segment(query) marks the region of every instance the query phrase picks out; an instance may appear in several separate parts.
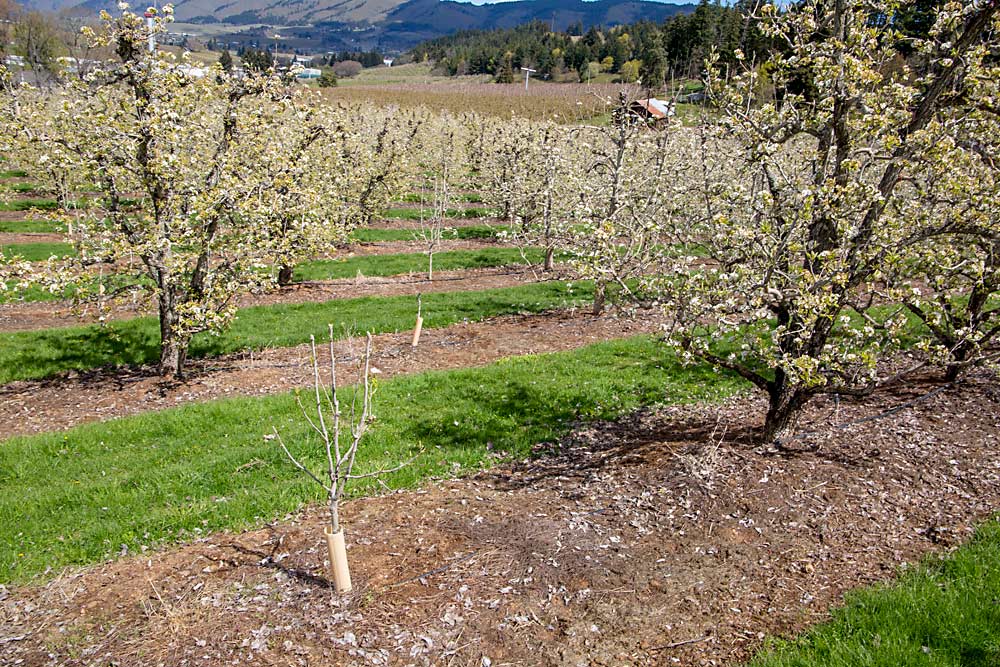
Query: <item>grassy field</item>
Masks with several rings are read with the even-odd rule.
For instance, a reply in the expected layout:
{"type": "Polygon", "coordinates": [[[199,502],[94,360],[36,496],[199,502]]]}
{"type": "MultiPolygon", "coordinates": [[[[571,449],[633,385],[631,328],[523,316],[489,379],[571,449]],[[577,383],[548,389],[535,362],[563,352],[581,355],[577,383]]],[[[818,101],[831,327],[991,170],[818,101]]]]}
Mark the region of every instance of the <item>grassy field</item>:
{"type": "MultiPolygon", "coordinates": [[[[68,432],[9,439],[0,448],[0,582],[21,581],[52,568],[91,563],[120,552],[124,544],[133,553],[143,546],[184,539],[198,533],[260,524],[318,499],[315,490],[284,459],[278,447],[262,438],[275,424],[297,455],[316,465],[320,451],[310,439],[290,394],[262,398],[221,400],[76,428],[68,432]]],[[[534,443],[557,438],[574,420],[612,418],[645,403],[719,399],[739,389],[741,382],[705,367],[683,368],[652,339],[640,338],[600,344],[574,352],[513,358],[488,367],[395,378],[379,384],[376,401],[378,420],[359,457],[361,472],[387,466],[424,451],[413,464],[385,480],[391,488],[413,487],[430,478],[491,464],[488,446],[523,457],[534,443]]],[[[370,491],[374,484],[355,486],[356,495],[370,491]]]]}
{"type": "MultiPolygon", "coordinates": [[[[410,208],[392,208],[385,211],[384,217],[388,219],[418,220],[423,219],[429,219],[434,211],[410,208]]],[[[468,208],[464,209],[448,209],[445,213],[445,218],[464,219],[480,218],[490,216],[493,212],[489,209],[483,208],[468,208]]]]}
{"type": "Polygon", "coordinates": [[[77,255],[76,249],[70,243],[26,243],[24,244],[9,244],[0,248],[0,253],[7,258],[17,255],[28,261],[44,261],[48,259],[52,256],[61,257],[68,257],[77,255]]]}
{"type": "MultiPolygon", "coordinates": [[[[423,252],[348,258],[344,260],[315,261],[303,264],[295,269],[294,280],[301,281],[327,280],[341,278],[352,278],[358,275],[369,276],[388,276],[412,273],[427,273],[428,257],[423,252]]],[[[513,248],[491,248],[483,250],[438,252],[434,256],[434,270],[448,270],[497,267],[523,263],[521,252],[513,248]]],[[[539,263],[542,259],[542,251],[534,249],[529,249],[524,253],[530,263],[539,263]]]]}
{"type": "MultiPolygon", "coordinates": [[[[396,200],[400,202],[413,203],[427,202],[433,196],[429,193],[410,193],[396,200]]],[[[473,203],[480,203],[484,200],[481,195],[474,193],[464,193],[462,194],[455,194],[451,196],[451,200],[473,203]]]]}
{"type": "Polygon", "coordinates": [[[24,220],[0,221],[0,232],[9,233],[60,233],[66,231],[65,225],[59,222],[41,219],[42,220],[24,220]]]}
{"type": "Polygon", "coordinates": [[[349,78],[343,78],[338,79],[338,85],[347,87],[356,86],[403,84],[434,84],[445,85],[458,82],[465,83],[481,83],[489,80],[490,76],[470,76],[457,78],[434,73],[434,67],[432,63],[411,63],[389,67],[383,67],[365,68],[356,76],[349,78]]]}
{"type": "MultiPolygon", "coordinates": [[[[296,268],[294,275],[296,281],[316,281],[354,278],[358,276],[381,277],[412,273],[427,272],[428,259],[425,253],[405,253],[388,255],[350,257],[339,260],[319,260],[303,263],[296,268]]],[[[453,270],[498,267],[524,263],[526,257],[532,264],[542,261],[541,251],[527,248],[523,256],[520,250],[511,248],[489,248],[482,250],[460,250],[435,253],[435,270],[453,270]]],[[[77,289],[70,287],[64,292],[51,292],[35,286],[16,292],[0,293],[0,303],[20,301],[33,302],[67,299],[75,295],[77,289]]],[[[365,230],[377,232],[366,236],[368,241],[412,240],[412,234],[404,230],[365,230]]],[[[447,238],[486,238],[484,228],[470,228],[470,234],[449,236],[447,238]]],[[[3,249],[5,254],[19,252],[23,245],[11,245],[3,249]]],[[[49,255],[40,251],[27,259],[40,260],[47,259],[49,255]]],[[[120,284],[123,278],[133,284],[136,279],[115,276],[120,284]]],[[[96,280],[92,288],[98,287],[96,280]]]]}
{"type": "Polygon", "coordinates": [[[34,209],[45,210],[53,210],[58,208],[57,201],[50,199],[18,199],[20,200],[0,201],[0,211],[25,211],[34,209]]]}
{"type": "Polygon", "coordinates": [[[29,193],[38,191],[41,187],[37,184],[31,183],[15,183],[11,184],[6,184],[3,186],[6,190],[17,193],[29,193]]]}
{"type": "MultiPolygon", "coordinates": [[[[351,234],[351,240],[359,242],[413,241],[419,231],[412,229],[381,229],[365,228],[357,230],[351,234]]],[[[486,225],[476,225],[452,228],[445,230],[441,236],[445,239],[492,239],[497,237],[503,228],[486,225]]]]}
{"type": "Polygon", "coordinates": [[[972,542],[946,557],[928,559],[923,565],[903,574],[897,582],[853,592],[847,596],[845,607],[834,611],[832,620],[793,640],[775,642],[750,663],[751,667],[995,667],[1000,664],[1000,523],[991,522],[980,528],[972,542]]]}
{"type": "MultiPolygon", "coordinates": [[[[263,306],[241,309],[232,327],[218,337],[204,334],[195,337],[191,347],[191,357],[208,357],[242,350],[292,346],[308,342],[310,334],[323,337],[327,323],[334,323],[340,335],[368,331],[379,333],[406,330],[413,326],[416,309],[415,298],[408,296],[394,297],[368,297],[316,303],[263,306]]],[[[155,364],[159,357],[159,330],[156,318],[144,317],[100,326],[96,325],[21,332],[0,333],[0,385],[23,379],[42,378],[67,370],[84,370],[105,366],[155,364]]],[[[544,282],[510,288],[470,292],[432,293],[423,296],[424,328],[440,327],[464,320],[476,321],[496,316],[522,312],[537,312],[584,303],[592,297],[592,286],[582,283],[544,282]]]]}

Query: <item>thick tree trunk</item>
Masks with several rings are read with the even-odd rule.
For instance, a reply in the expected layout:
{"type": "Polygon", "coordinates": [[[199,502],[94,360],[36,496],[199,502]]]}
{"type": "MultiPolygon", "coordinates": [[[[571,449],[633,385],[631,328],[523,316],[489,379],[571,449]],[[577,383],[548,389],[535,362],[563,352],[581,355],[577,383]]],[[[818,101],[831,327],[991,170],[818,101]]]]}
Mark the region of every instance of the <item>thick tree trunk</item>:
{"type": "Polygon", "coordinates": [[[294,267],[290,266],[281,266],[278,271],[277,282],[279,286],[283,287],[288,286],[292,282],[294,267]]]}
{"type": "Polygon", "coordinates": [[[774,443],[781,445],[788,436],[799,412],[809,398],[800,388],[791,386],[782,371],[778,368],[776,379],[769,389],[769,405],[765,420],[763,437],[764,443],[774,443]]]}
{"type": "Polygon", "coordinates": [[[956,381],[967,367],[971,358],[973,353],[972,346],[968,341],[964,341],[953,348],[950,359],[946,367],[945,380],[950,383],[956,381]]]}
{"type": "Polygon", "coordinates": [[[606,299],[606,284],[602,281],[595,282],[595,287],[593,307],[593,315],[600,315],[603,311],[606,299]]]}
{"type": "Polygon", "coordinates": [[[161,347],[159,370],[160,375],[167,377],[173,376],[178,378],[182,377],[187,354],[188,340],[179,334],[179,318],[176,311],[176,295],[170,290],[163,290],[159,298],[159,312],[161,347]]]}
{"type": "Polygon", "coordinates": [[[174,377],[179,378],[183,377],[183,370],[186,359],[187,348],[187,344],[174,334],[167,338],[161,338],[161,352],[159,370],[160,374],[165,377],[174,377]]]}

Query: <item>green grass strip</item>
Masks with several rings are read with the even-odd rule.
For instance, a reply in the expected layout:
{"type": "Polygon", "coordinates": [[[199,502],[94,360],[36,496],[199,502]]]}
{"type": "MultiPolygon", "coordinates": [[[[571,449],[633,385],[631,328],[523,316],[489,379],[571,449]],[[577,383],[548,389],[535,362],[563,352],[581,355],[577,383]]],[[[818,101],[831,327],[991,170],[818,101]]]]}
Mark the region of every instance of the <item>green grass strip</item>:
{"type": "Polygon", "coordinates": [[[77,252],[73,245],[68,243],[25,243],[21,244],[6,244],[0,250],[5,258],[19,256],[28,261],[45,261],[52,256],[61,257],[67,257],[76,256],[77,252]]]}
{"type": "Polygon", "coordinates": [[[846,596],[846,606],[833,612],[833,619],[790,641],[776,641],[750,663],[751,667],[993,667],[1000,665],[1000,523],[993,521],[982,526],[971,541],[947,557],[927,560],[920,566],[903,574],[897,582],[852,592],[846,596]]]}
{"type": "MultiPolygon", "coordinates": [[[[423,219],[429,219],[433,212],[429,210],[412,208],[392,208],[385,211],[384,217],[389,219],[420,220],[423,215],[423,219]]],[[[490,209],[482,208],[468,208],[466,209],[448,209],[445,213],[445,218],[461,218],[465,219],[476,218],[489,217],[491,213],[490,209]]]]}
{"type": "MultiPolygon", "coordinates": [[[[320,260],[304,263],[296,268],[294,276],[296,281],[314,281],[353,278],[360,274],[364,276],[385,276],[427,272],[427,256],[421,253],[388,255],[351,257],[341,260],[320,260]]],[[[490,248],[476,251],[448,251],[435,254],[435,270],[447,270],[497,267],[523,263],[526,256],[531,263],[538,263],[542,261],[541,251],[528,249],[523,257],[518,249],[502,248],[490,248]]],[[[64,292],[51,292],[35,286],[16,292],[0,293],[0,303],[20,301],[29,302],[49,301],[72,298],[77,290],[71,287],[64,292]]],[[[10,252],[16,253],[21,246],[10,245],[10,252]]],[[[41,259],[48,259],[47,254],[41,252],[41,259]]],[[[121,287],[122,283],[119,278],[116,283],[121,287]]],[[[91,290],[97,287],[96,279],[91,290]]],[[[117,278],[109,275],[108,280],[117,278]]]]}
{"type": "MultiPolygon", "coordinates": [[[[409,253],[358,257],[341,260],[314,261],[300,265],[295,269],[294,276],[295,281],[329,280],[354,277],[360,274],[366,276],[389,276],[410,273],[426,273],[428,266],[428,256],[423,253],[409,253]]],[[[517,248],[489,248],[484,250],[439,252],[434,254],[434,270],[450,270],[497,267],[523,263],[524,259],[517,248]]],[[[529,248],[524,255],[532,264],[542,261],[542,252],[529,248]]]]}
{"type": "MultiPolygon", "coordinates": [[[[335,323],[339,335],[347,335],[345,331],[382,333],[410,329],[413,325],[417,303],[412,296],[368,297],[313,303],[263,306],[240,309],[237,319],[229,329],[219,336],[203,334],[195,337],[191,347],[191,357],[207,357],[249,349],[292,346],[308,342],[310,335],[324,337],[327,323],[335,323]]],[[[104,327],[96,325],[18,332],[0,333],[0,385],[17,380],[42,378],[67,370],[83,370],[112,365],[136,365],[156,363],[159,358],[159,330],[156,318],[145,317],[108,324],[104,327]]],[[[470,292],[432,293],[423,295],[424,328],[443,327],[463,320],[476,321],[502,315],[523,312],[537,312],[584,303],[592,297],[592,287],[584,283],[543,282],[509,288],[470,292]]]]}
{"type": "Polygon", "coordinates": [[[49,199],[21,199],[4,202],[0,200],[0,211],[23,211],[33,209],[50,210],[54,210],[58,208],[58,204],[55,200],[49,199]]]}
{"type": "MultiPolygon", "coordinates": [[[[401,197],[397,201],[409,203],[424,203],[433,200],[433,193],[410,193],[401,197]]],[[[471,203],[483,203],[483,197],[476,193],[463,193],[465,194],[452,195],[451,199],[455,201],[459,201],[471,203]]]]}
{"type": "MultiPolygon", "coordinates": [[[[18,582],[62,566],[94,563],[120,552],[124,544],[132,554],[143,546],[187,539],[203,532],[259,525],[320,498],[315,488],[286,461],[276,444],[262,439],[275,424],[295,454],[317,468],[323,457],[289,394],[257,398],[226,399],[79,427],[67,432],[9,439],[0,445],[0,582],[18,582]]],[[[650,337],[598,344],[572,352],[511,358],[487,367],[404,376],[378,383],[375,401],[378,418],[358,457],[360,473],[386,467],[424,451],[411,465],[384,480],[392,488],[413,487],[431,478],[491,465],[491,451],[506,451],[517,457],[528,455],[533,444],[558,438],[577,420],[612,419],[643,404],[721,399],[743,386],[741,381],[704,367],[684,368],[650,337]]],[[[378,490],[375,483],[362,483],[352,488],[355,496],[378,490]]]]}
{"type": "Polygon", "coordinates": [[[0,179],[18,178],[22,178],[27,177],[28,173],[23,170],[8,170],[4,171],[0,171],[0,179]]]}
{"type": "Polygon", "coordinates": [[[31,183],[13,183],[5,186],[7,190],[19,193],[32,193],[41,189],[39,185],[31,183]]]}
{"type": "Polygon", "coordinates": [[[59,222],[48,220],[15,220],[13,221],[0,221],[0,232],[9,233],[57,233],[66,231],[65,225],[59,222]]]}
{"type": "MultiPolygon", "coordinates": [[[[30,199],[23,199],[4,202],[0,200],[0,211],[24,211],[33,209],[46,210],[55,210],[59,208],[58,201],[48,198],[32,198],[30,199]]],[[[102,200],[98,199],[82,199],[68,202],[68,207],[72,209],[81,209],[86,208],[91,205],[100,205],[102,200]]],[[[142,203],[142,200],[126,198],[119,201],[122,206],[136,206],[142,203]]]]}
{"type": "MultiPolygon", "coordinates": [[[[352,241],[365,243],[393,241],[414,241],[417,237],[418,231],[410,229],[381,229],[365,228],[354,231],[350,237],[352,241]]],[[[446,229],[442,235],[443,239],[493,239],[497,237],[502,229],[487,225],[473,225],[446,229]]]]}

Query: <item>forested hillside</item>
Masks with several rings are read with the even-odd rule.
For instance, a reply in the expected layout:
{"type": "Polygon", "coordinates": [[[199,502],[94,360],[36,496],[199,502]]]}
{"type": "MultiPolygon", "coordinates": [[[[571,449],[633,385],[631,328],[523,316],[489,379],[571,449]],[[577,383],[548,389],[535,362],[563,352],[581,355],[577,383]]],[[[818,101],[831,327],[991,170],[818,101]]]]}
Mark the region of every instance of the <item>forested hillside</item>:
{"type": "MultiPolygon", "coordinates": [[[[760,60],[772,46],[760,30],[756,14],[765,1],[740,0],[725,6],[718,0],[701,0],[693,12],[677,14],[662,22],[646,20],[612,27],[592,27],[585,30],[582,24],[572,25],[566,31],[553,30],[547,21],[536,21],[510,29],[464,31],[422,43],[410,51],[415,60],[433,60],[450,75],[492,74],[501,82],[510,82],[520,67],[535,69],[543,77],[558,81],[588,81],[603,73],[610,73],[623,82],[661,83],[670,79],[681,80],[699,77],[706,56],[715,48],[723,64],[733,64],[739,51],[748,59],[760,60]]],[[[893,20],[909,37],[926,35],[936,7],[942,4],[941,0],[920,0],[908,4],[891,18],[876,17],[872,20],[893,20]]],[[[903,42],[898,47],[905,53],[908,46],[903,42]]]]}

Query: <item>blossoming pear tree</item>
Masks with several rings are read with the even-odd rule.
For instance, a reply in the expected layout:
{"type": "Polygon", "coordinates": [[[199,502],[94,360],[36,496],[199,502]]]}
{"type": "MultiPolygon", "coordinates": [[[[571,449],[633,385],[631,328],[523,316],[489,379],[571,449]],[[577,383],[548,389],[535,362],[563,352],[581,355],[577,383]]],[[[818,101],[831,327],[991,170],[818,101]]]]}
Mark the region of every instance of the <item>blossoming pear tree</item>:
{"type": "Polygon", "coordinates": [[[574,229],[570,246],[573,265],[581,276],[595,281],[594,313],[599,314],[604,307],[610,286],[627,295],[633,295],[638,279],[658,271],[671,223],[680,210],[677,204],[691,179],[684,145],[689,143],[688,134],[670,126],[654,129],[630,110],[628,98],[622,93],[613,112],[610,126],[605,128],[586,128],[575,136],[575,141],[588,148],[582,157],[577,200],[573,217],[581,222],[574,229]]]}
{"type": "MultiPolygon", "coordinates": [[[[930,334],[919,344],[946,367],[946,379],[953,382],[966,368],[999,358],[993,346],[1000,332],[1000,169],[1000,66],[993,56],[997,43],[983,38],[963,59],[961,78],[951,86],[949,103],[929,123],[938,128],[926,149],[940,156],[937,160],[923,162],[900,187],[909,193],[902,211],[915,240],[900,268],[893,295],[924,325],[930,334]]],[[[961,34],[964,12],[952,7],[934,26],[936,40],[924,42],[921,57],[929,61],[952,57],[950,43],[961,34]]]]}
{"type": "Polygon", "coordinates": [[[319,142],[327,133],[317,97],[291,91],[289,82],[274,72],[237,78],[214,66],[203,76],[196,76],[185,60],[147,48],[151,37],[164,30],[172,15],[168,5],[155,17],[152,29],[124,6],[119,18],[103,13],[101,30],[87,32],[96,46],[112,46],[119,60],[53,92],[25,91],[18,96],[20,126],[44,157],[99,188],[103,207],[78,218],[76,236],[81,263],[101,261],[120,268],[133,258],[138,272],[125,286],[147,291],[156,307],[160,326],[160,373],[182,375],[191,337],[200,332],[218,332],[234,318],[239,296],[271,287],[277,281],[271,266],[288,267],[299,253],[310,251],[317,230],[326,238],[341,235],[339,208],[344,198],[339,182],[315,173],[323,157],[319,142]]]}
{"type": "Polygon", "coordinates": [[[682,257],[656,282],[674,318],[668,339],[688,360],[701,359],[737,373],[768,394],[768,407],[763,434],[766,441],[780,441],[787,435],[799,410],[817,393],[863,394],[889,378],[880,375],[880,363],[896,345],[905,309],[897,302],[879,297],[916,240],[907,205],[914,192],[902,185],[919,172],[947,170],[948,152],[935,148],[950,137],[948,123],[935,122],[976,82],[967,75],[982,71],[982,61],[996,45],[998,2],[945,3],[929,40],[917,46],[927,56],[916,65],[901,62],[895,47],[902,38],[890,20],[901,3],[883,0],[805,0],[782,11],[770,4],[761,5],[761,28],[782,47],[762,66],[747,66],[743,73],[727,79],[713,61],[708,62],[708,82],[722,119],[706,130],[695,174],[701,174],[704,203],[671,232],[680,243],[700,246],[708,256],[696,270],[682,257]],[[777,93],[768,101],[757,103],[767,74],[777,93]]]}

